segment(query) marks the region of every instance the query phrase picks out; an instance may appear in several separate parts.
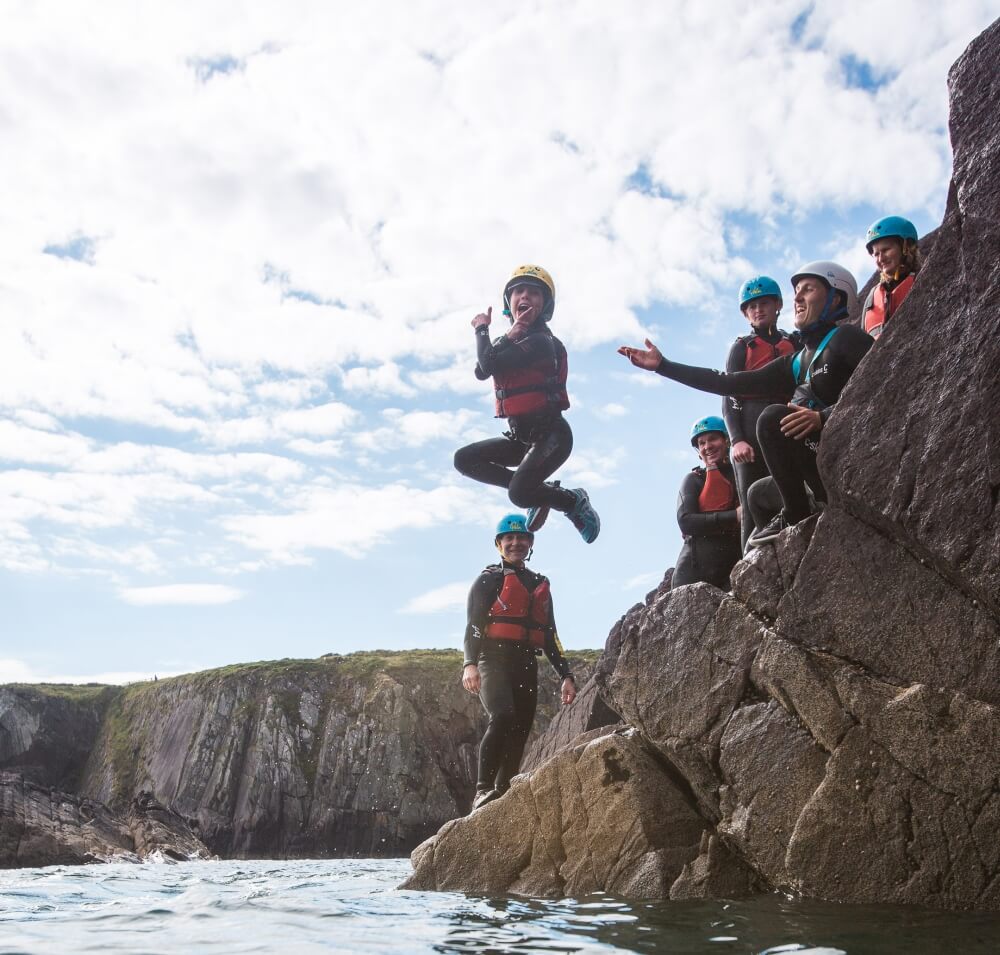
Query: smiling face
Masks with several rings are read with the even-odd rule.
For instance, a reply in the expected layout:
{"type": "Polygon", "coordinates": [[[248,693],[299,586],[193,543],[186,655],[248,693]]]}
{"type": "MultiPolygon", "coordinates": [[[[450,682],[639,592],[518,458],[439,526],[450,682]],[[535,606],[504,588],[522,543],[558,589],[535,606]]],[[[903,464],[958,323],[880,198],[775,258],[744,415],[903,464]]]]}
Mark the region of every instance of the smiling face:
{"type": "Polygon", "coordinates": [[[724,461],[729,447],[728,437],[720,432],[716,431],[709,431],[698,435],[696,440],[699,457],[706,466],[713,465],[718,465],[724,461]]]}
{"type": "Polygon", "coordinates": [[[499,536],[496,541],[496,546],[503,559],[512,564],[522,565],[531,549],[534,535],[522,533],[506,533],[499,536]]]}
{"type": "Polygon", "coordinates": [[[871,244],[870,253],[878,270],[886,275],[893,275],[902,263],[902,241],[897,237],[888,237],[876,240],[871,244]]]}
{"type": "Polygon", "coordinates": [[[546,302],[546,293],[542,288],[533,283],[523,282],[509,288],[508,297],[511,315],[514,322],[525,324],[532,324],[541,314],[546,302]]]}
{"type": "Polygon", "coordinates": [[[781,307],[780,300],[774,296],[762,296],[754,299],[742,306],[743,313],[751,325],[755,332],[762,332],[774,327],[781,307]]]}
{"type": "Polygon", "coordinates": [[[797,329],[802,330],[809,327],[817,321],[822,313],[826,303],[830,287],[818,276],[802,276],[794,288],[794,323],[797,329]]]}

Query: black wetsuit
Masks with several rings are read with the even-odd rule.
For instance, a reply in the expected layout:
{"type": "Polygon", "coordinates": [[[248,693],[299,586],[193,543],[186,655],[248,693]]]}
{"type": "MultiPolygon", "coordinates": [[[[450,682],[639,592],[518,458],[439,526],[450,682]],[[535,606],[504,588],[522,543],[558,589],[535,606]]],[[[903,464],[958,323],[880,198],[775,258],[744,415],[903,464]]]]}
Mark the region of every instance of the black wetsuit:
{"type": "MultiPolygon", "coordinates": [[[[757,421],[768,405],[778,402],[787,403],[792,397],[792,388],[785,389],[765,397],[726,396],[723,401],[723,414],[732,446],[741,441],[750,444],[754,451],[754,460],[750,462],[734,462],[738,494],[744,517],[741,532],[743,547],[754,527],[747,496],[750,485],[770,474],[756,435],[757,421]]],[[[753,342],[753,347],[767,349],[771,359],[780,357],[775,348],[782,340],[791,340],[797,350],[802,346],[798,336],[790,336],[775,327],[768,334],[757,333],[737,338],[729,350],[726,365],[727,373],[745,371],[748,355],[748,342],[753,342]]]]}
{"type": "MultiPolygon", "coordinates": [[[[705,484],[706,470],[699,466],[685,476],[678,497],[677,520],[685,539],[673,573],[671,587],[698,582],[708,582],[725,591],[730,589],[729,578],[732,568],[741,557],[740,526],[735,509],[701,513],[699,497],[705,484]]],[[[735,488],[735,480],[732,467],[726,463],[719,466],[719,470],[735,488]]]]}
{"type": "MultiPolygon", "coordinates": [[[[484,569],[472,586],[468,599],[468,620],[464,641],[464,664],[477,663],[481,679],[480,698],[490,720],[480,745],[477,792],[495,789],[501,793],[507,789],[513,776],[517,774],[525,745],[533,724],[537,700],[537,653],[528,642],[492,639],[486,636],[491,609],[501,590],[504,570],[515,572],[523,585],[531,592],[545,579],[527,568],[518,569],[505,561],[500,565],[491,565],[484,569]]],[[[544,653],[563,680],[571,674],[555,629],[554,613],[550,613],[550,621],[545,633],[544,653]]]]}
{"type": "MultiPolygon", "coordinates": [[[[657,371],[661,375],[702,391],[723,395],[765,396],[794,391],[793,403],[808,406],[811,400],[825,423],[852,373],[873,344],[873,339],[855,325],[841,325],[826,345],[811,372],[811,383],[805,384],[806,375],[818,346],[834,326],[827,322],[815,324],[801,333],[803,347],[797,381],[793,369],[794,355],[783,356],[757,370],[724,374],[711,369],[682,365],[663,358],[657,371]]],[[[777,404],[767,407],[758,420],[757,435],[765,460],[781,494],[786,518],[792,524],[809,515],[810,509],[804,483],[809,485],[818,501],[826,502],[826,493],[815,464],[820,433],[801,440],[786,437],[780,430],[780,421],[790,413],[786,404],[777,404]]]]}
{"type": "MultiPolygon", "coordinates": [[[[480,482],[507,488],[511,502],[518,507],[548,506],[563,512],[570,512],[577,503],[576,497],[567,490],[544,482],[569,458],[573,444],[572,430],[559,409],[554,409],[507,419],[510,429],[504,436],[477,442],[459,449],[454,456],[455,467],[462,474],[480,482]]],[[[515,342],[503,335],[491,344],[488,325],[476,329],[477,356],[476,377],[484,381],[496,373],[543,363],[554,364],[556,348],[561,348],[546,324],[540,322],[538,330],[515,342]]]]}

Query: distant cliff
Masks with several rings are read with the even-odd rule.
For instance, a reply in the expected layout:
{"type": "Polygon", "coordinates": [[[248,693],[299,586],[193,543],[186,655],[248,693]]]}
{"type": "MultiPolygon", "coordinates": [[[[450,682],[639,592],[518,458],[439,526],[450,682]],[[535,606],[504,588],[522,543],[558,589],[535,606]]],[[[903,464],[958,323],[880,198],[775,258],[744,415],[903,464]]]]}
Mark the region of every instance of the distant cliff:
{"type": "Polygon", "coordinates": [[[774,890],[845,902],[913,903],[957,909],[1000,909],[1000,350],[1000,27],[999,20],[970,45],[949,74],[954,169],[945,217],[911,292],[849,382],[823,434],[819,464],[830,499],[826,509],[735,565],[730,594],[702,583],[652,593],[614,626],[595,674],[594,690],[624,723],[598,730],[566,717],[535,750],[544,758],[502,798],[448,825],[415,850],[408,888],[576,897],[598,891],[648,898],[723,897],[774,890]],[[570,730],[590,730],[567,742],[570,730]]]}
{"type": "MultiPolygon", "coordinates": [[[[477,746],[485,723],[480,702],[460,687],[461,657],[457,651],[374,652],[239,665],[125,687],[0,686],[0,769],[18,773],[33,784],[64,790],[124,814],[138,794],[146,792],[187,821],[200,839],[218,855],[247,857],[405,854],[449,819],[468,811],[475,783],[477,746]]],[[[540,702],[536,734],[546,728],[557,708],[557,679],[547,664],[540,667],[540,702]]],[[[596,653],[571,654],[581,684],[589,678],[596,653]]]]}

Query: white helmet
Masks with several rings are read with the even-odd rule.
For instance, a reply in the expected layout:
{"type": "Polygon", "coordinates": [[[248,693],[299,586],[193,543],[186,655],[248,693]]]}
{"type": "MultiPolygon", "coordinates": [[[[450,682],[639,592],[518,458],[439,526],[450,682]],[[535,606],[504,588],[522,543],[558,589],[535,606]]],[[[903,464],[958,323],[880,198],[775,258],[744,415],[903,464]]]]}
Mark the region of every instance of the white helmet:
{"type": "Polygon", "coordinates": [[[821,260],[808,263],[800,267],[791,278],[791,282],[793,289],[799,280],[806,276],[813,276],[821,278],[833,289],[844,292],[847,298],[846,305],[849,315],[854,316],[858,311],[857,290],[857,283],[855,277],[845,268],[837,263],[830,261],[821,260]]]}

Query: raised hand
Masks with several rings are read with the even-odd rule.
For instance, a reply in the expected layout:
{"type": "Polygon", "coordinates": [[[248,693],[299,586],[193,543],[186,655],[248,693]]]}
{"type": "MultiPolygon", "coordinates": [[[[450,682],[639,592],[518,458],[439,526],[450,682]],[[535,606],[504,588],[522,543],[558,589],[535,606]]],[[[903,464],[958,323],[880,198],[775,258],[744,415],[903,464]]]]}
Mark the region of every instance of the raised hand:
{"type": "Polygon", "coordinates": [[[473,328],[478,330],[478,328],[490,326],[492,317],[492,307],[489,306],[486,313],[477,314],[471,323],[473,328]]]}
{"type": "Polygon", "coordinates": [[[659,349],[647,338],[645,342],[646,349],[644,350],[628,346],[622,346],[617,349],[618,353],[629,359],[634,366],[655,372],[659,366],[663,357],[659,349]]]}

